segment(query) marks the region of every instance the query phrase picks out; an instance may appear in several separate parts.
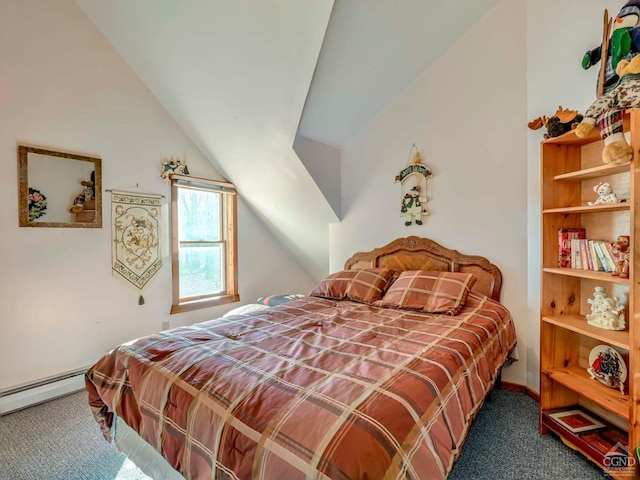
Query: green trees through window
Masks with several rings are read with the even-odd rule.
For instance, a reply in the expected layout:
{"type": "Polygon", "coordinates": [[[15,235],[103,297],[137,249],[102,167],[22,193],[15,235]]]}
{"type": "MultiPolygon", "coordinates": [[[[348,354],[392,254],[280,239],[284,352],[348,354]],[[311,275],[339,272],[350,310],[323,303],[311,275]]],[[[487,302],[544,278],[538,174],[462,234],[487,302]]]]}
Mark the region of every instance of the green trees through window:
{"type": "Polygon", "coordinates": [[[174,287],[172,313],[237,300],[237,272],[235,227],[236,219],[236,201],[235,188],[230,184],[185,176],[172,175],[172,223],[173,283],[174,287]]]}

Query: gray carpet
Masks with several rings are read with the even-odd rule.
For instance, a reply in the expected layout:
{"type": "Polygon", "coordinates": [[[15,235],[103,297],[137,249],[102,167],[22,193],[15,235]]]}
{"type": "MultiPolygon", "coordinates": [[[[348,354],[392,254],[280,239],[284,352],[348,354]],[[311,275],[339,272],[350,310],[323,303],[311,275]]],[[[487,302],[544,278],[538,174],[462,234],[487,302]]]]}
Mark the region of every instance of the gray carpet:
{"type": "MultiPolygon", "coordinates": [[[[149,480],[146,476],[115,450],[114,446],[104,441],[86,403],[86,393],[80,392],[0,418],[0,480],[149,480]]],[[[537,403],[522,393],[499,389],[491,393],[473,425],[464,448],[450,476],[450,480],[512,480],[521,479],[586,480],[603,478],[603,472],[583,457],[562,444],[557,438],[551,435],[540,437],[537,428],[537,403]]]]}

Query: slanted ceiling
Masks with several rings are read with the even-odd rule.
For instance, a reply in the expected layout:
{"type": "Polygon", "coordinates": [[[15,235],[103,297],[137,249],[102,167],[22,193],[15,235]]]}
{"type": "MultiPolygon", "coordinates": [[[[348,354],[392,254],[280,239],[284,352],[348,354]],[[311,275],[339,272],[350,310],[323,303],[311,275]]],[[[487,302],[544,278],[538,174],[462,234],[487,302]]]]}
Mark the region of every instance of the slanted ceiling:
{"type": "MultiPolygon", "coordinates": [[[[329,267],[329,224],[340,220],[292,148],[299,125],[301,135],[339,148],[364,126],[375,114],[411,83],[413,79],[499,0],[405,0],[396,3],[383,0],[337,0],[332,16],[334,0],[74,0],[216,168],[237,186],[241,195],[274,234],[315,279],[325,277],[329,267]]],[[[168,157],[181,152],[167,152],[168,157]]]]}

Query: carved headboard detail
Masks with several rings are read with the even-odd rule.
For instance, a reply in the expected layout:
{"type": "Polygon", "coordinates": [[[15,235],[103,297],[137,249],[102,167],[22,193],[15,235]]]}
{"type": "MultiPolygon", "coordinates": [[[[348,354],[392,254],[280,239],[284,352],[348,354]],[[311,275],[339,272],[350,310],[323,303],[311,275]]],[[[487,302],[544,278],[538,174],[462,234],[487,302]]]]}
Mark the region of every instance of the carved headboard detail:
{"type": "Polygon", "coordinates": [[[502,281],[502,275],[498,267],[482,256],[463,254],[455,250],[448,249],[429,239],[415,236],[410,236],[405,238],[398,238],[387,245],[368,252],[361,252],[355,254],[345,262],[345,269],[355,269],[375,267],[389,268],[401,271],[412,270],[446,271],[472,273],[476,276],[477,281],[471,289],[499,301],[502,281]]]}

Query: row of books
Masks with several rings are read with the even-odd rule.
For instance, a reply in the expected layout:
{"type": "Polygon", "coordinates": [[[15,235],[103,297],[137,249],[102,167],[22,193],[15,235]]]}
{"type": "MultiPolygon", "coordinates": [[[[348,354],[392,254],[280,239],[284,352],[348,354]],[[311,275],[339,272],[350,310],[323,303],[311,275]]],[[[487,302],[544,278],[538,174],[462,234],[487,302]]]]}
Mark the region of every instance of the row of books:
{"type": "Polygon", "coordinates": [[[558,266],[562,268],[569,268],[609,272],[615,272],[617,268],[615,260],[616,256],[611,242],[602,240],[586,239],[586,231],[582,228],[564,228],[558,230],[558,243],[559,247],[558,262],[558,266]]]}

